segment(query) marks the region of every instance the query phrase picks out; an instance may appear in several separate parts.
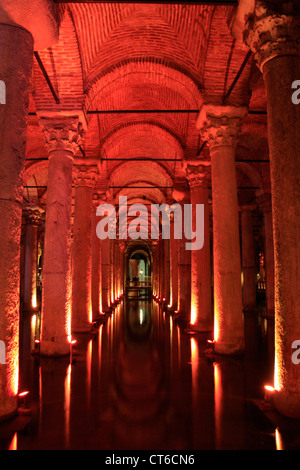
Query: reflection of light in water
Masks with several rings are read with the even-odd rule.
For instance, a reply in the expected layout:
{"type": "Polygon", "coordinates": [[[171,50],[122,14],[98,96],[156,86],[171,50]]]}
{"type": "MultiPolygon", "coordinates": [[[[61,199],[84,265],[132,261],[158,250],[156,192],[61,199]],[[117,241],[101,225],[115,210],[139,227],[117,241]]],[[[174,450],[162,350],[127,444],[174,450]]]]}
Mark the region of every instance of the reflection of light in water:
{"type": "Polygon", "coordinates": [[[87,351],[87,384],[88,392],[90,391],[91,385],[91,373],[92,355],[92,339],[89,340],[87,351]]]}
{"type": "Polygon", "coordinates": [[[70,363],[67,369],[66,376],[64,384],[64,400],[65,422],[65,429],[66,443],[66,447],[70,446],[69,445],[70,423],[70,404],[71,382],[71,365],[70,363]]]}
{"type": "Polygon", "coordinates": [[[192,376],[192,385],[193,393],[197,392],[197,384],[198,364],[198,344],[195,338],[191,338],[191,356],[192,376]]]}
{"type": "Polygon", "coordinates": [[[139,314],[139,322],[141,326],[143,324],[144,316],[143,309],[140,309],[139,314]]]}
{"type": "Polygon", "coordinates": [[[221,424],[222,402],[221,404],[222,396],[221,373],[219,364],[215,363],[213,364],[214,368],[214,390],[215,412],[215,418],[216,440],[216,446],[218,449],[221,439],[221,424]]]}
{"type": "Polygon", "coordinates": [[[8,448],[8,450],[17,450],[17,433],[15,433],[8,448]]]}
{"type": "Polygon", "coordinates": [[[284,450],[284,447],[282,437],[277,427],[275,430],[275,436],[276,450],[284,450]]]}
{"type": "Polygon", "coordinates": [[[37,317],[35,313],[31,318],[31,349],[34,349],[34,344],[36,333],[36,327],[37,317]]]}
{"type": "Polygon", "coordinates": [[[181,350],[180,345],[181,347],[180,338],[180,329],[178,325],[177,326],[177,335],[178,351],[178,365],[180,365],[180,355],[181,351],[180,348],[181,350]]]}
{"type": "Polygon", "coordinates": [[[101,362],[102,346],[102,340],[103,328],[103,324],[101,324],[99,328],[99,332],[98,345],[98,352],[99,362],[99,366],[101,366],[101,362]]]}

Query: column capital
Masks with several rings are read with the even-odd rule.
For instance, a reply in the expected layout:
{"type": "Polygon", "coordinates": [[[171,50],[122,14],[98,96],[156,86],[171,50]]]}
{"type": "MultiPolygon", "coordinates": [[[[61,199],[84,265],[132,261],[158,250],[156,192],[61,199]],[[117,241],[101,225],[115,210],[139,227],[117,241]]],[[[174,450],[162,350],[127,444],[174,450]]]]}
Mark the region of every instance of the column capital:
{"type": "Polygon", "coordinates": [[[45,212],[42,208],[38,207],[26,207],[24,210],[24,215],[26,219],[26,221],[32,225],[37,226],[41,224],[45,212]]]}
{"type": "Polygon", "coordinates": [[[267,2],[260,0],[256,0],[254,7],[248,14],[244,15],[243,38],[246,45],[253,51],[258,66],[262,72],[265,63],[276,57],[291,55],[300,55],[300,16],[297,16],[296,7],[293,6],[292,2],[283,2],[273,10],[268,7],[267,2]]]}
{"type": "Polygon", "coordinates": [[[209,177],[209,171],[207,166],[205,165],[192,165],[188,164],[186,170],[187,179],[190,187],[190,189],[192,189],[203,186],[207,186],[208,185],[209,177]]]}
{"type": "Polygon", "coordinates": [[[86,165],[81,164],[79,165],[74,165],[73,168],[73,179],[75,186],[75,188],[85,186],[85,187],[94,188],[97,176],[97,169],[94,165],[90,165],[86,164],[86,165]]]}
{"type": "Polygon", "coordinates": [[[78,116],[46,116],[48,117],[40,116],[40,123],[42,127],[49,153],[61,150],[69,152],[73,157],[84,136],[85,132],[78,116]]]}
{"type": "Polygon", "coordinates": [[[242,122],[247,113],[247,108],[245,107],[226,106],[208,105],[204,105],[200,111],[196,126],[200,131],[203,137],[208,143],[211,149],[218,147],[225,146],[235,147],[237,142],[238,136],[242,122]]]}

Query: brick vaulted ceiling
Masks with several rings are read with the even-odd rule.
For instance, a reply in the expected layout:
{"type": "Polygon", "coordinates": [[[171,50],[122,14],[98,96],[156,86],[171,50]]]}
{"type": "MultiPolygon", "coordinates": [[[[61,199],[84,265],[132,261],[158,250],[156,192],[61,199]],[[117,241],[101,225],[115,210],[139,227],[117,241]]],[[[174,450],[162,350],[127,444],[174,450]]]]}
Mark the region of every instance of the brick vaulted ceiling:
{"type": "MultiPolygon", "coordinates": [[[[167,190],[151,189],[151,186],[171,187],[179,182],[186,184],[183,160],[209,159],[208,150],[204,147],[199,157],[199,150],[203,144],[196,128],[197,113],[175,113],[147,112],[92,114],[91,111],[125,110],[198,110],[204,101],[220,104],[239,70],[248,52],[245,46],[232,38],[229,26],[235,7],[200,5],[176,4],[98,3],[60,3],[60,29],[59,42],[52,47],[38,52],[60,102],[56,103],[36,60],[34,62],[27,142],[27,169],[24,184],[43,187],[47,185],[47,153],[36,113],[44,110],[61,112],[84,110],[87,122],[87,129],[83,147],[85,158],[99,161],[100,173],[99,187],[139,185],[150,189],[125,191],[134,201],[143,195],[143,200],[161,202],[170,196],[167,190]]],[[[268,184],[268,164],[257,160],[268,160],[268,151],[265,114],[250,114],[244,123],[237,154],[238,186],[256,187],[268,184]]],[[[253,111],[264,111],[266,99],[261,75],[251,57],[226,103],[246,105],[253,111]]],[[[242,202],[253,197],[253,189],[240,194],[242,202]]],[[[27,188],[27,197],[32,196],[27,188]]],[[[111,194],[115,196],[120,193],[116,191],[111,194]]]]}

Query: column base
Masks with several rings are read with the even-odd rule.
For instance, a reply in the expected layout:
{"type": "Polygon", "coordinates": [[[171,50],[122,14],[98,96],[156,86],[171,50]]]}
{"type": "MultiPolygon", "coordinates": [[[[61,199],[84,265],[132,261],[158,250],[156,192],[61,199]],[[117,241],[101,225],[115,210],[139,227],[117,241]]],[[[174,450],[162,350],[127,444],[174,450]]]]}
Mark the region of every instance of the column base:
{"type": "Polygon", "coordinates": [[[192,324],[190,323],[188,327],[189,331],[197,333],[212,333],[213,329],[213,328],[211,325],[210,327],[206,325],[196,324],[192,324]]]}
{"type": "Polygon", "coordinates": [[[42,339],[40,345],[40,349],[39,353],[41,356],[54,357],[62,357],[66,356],[70,354],[70,344],[65,337],[63,341],[62,338],[57,339],[53,338],[55,339],[52,341],[42,339]]]}
{"type": "Polygon", "coordinates": [[[214,350],[215,354],[224,355],[238,356],[242,356],[244,354],[245,350],[245,345],[244,340],[239,338],[240,339],[229,341],[231,342],[224,342],[220,341],[218,342],[214,342],[214,350]]]}

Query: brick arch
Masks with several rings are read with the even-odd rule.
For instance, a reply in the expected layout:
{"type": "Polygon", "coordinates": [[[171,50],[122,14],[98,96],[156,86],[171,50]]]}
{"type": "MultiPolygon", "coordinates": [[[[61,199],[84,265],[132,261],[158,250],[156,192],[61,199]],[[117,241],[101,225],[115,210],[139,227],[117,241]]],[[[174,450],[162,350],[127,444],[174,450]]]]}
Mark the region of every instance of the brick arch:
{"type": "Polygon", "coordinates": [[[82,63],[78,40],[72,16],[68,7],[63,8],[65,9],[60,9],[61,21],[59,32],[59,42],[50,48],[39,51],[39,55],[49,77],[55,91],[60,101],[60,105],[56,103],[47,84],[38,64],[36,59],[33,64],[33,73],[34,77],[33,84],[33,96],[35,103],[37,109],[59,111],[65,109],[82,109],[84,97],[83,88],[83,80],[82,63]]]}
{"type": "Polygon", "coordinates": [[[133,158],[136,157],[159,157],[155,153],[159,150],[161,158],[170,156],[178,158],[183,158],[183,148],[178,139],[167,130],[156,123],[142,122],[135,122],[126,124],[125,124],[117,129],[107,138],[102,147],[102,156],[126,158],[126,156],[133,158]],[[138,144],[139,148],[136,148],[136,143],[138,144]]]}
{"type": "MultiPolygon", "coordinates": [[[[215,104],[220,104],[222,100],[236,76],[248,52],[242,40],[237,40],[233,39],[228,23],[234,7],[220,6],[214,8],[210,26],[210,36],[208,40],[205,62],[205,69],[203,81],[203,92],[205,96],[205,101],[215,104]]],[[[226,103],[238,105],[248,105],[250,98],[249,80],[254,57],[251,57],[226,103]]]]}
{"type": "MultiPolygon", "coordinates": [[[[171,90],[182,99],[187,106],[191,108],[200,108],[202,101],[201,91],[199,85],[186,74],[179,70],[170,68],[167,64],[158,61],[142,58],[138,60],[128,59],[122,63],[115,63],[114,68],[103,75],[98,74],[88,88],[85,103],[85,110],[88,111],[104,103],[110,106],[113,105],[115,93],[122,89],[125,90],[129,87],[139,86],[143,85],[144,87],[157,86],[171,90]]],[[[166,98],[166,103],[161,103],[170,105],[166,98]]]]}
{"type": "Polygon", "coordinates": [[[23,183],[25,186],[30,178],[35,176],[40,172],[48,169],[48,160],[44,160],[46,161],[40,161],[30,164],[25,170],[23,176],[23,183]]]}
{"type": "MultiPolygon", "coordinates": [[[[99,78],[90,89],[87,95],[85,103],[85,111],[93,110],[152,109],[162,110],[167,109],[200,109],[202,101],[201,91],[196,83],[180,71],[171,69],[164,64],[152,63],[147,60],[133,63],[129,61],[104,76],[99,78]]],[[[156,123],[167,130],[179,140],[184,147],[189,132],[195,132],[193,121],[195,115],[184,113],[126,114],[118,114],[108,114],[87,115],[89,122],[88,131],[86,137],[86,148],[93,152],[97,151],[97,142],[101,148],[107,137],[119,128],[131,121],[135,122],[148,120],[156,123]]]]}

